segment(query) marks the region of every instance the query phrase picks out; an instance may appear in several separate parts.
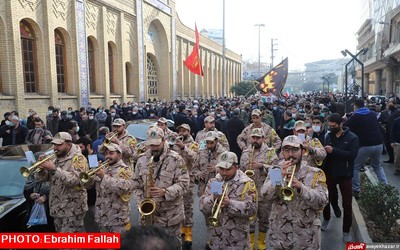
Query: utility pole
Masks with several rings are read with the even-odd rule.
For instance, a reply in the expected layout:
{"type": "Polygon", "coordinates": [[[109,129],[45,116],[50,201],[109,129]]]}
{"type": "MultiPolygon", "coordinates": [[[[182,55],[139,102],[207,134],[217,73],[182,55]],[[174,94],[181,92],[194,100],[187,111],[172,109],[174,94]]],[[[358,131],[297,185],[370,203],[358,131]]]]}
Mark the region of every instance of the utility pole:
{"type": "Polygon", "coordinates": [[[261,61],[260,50],[260,40],[261,42],[260,35],[260,29],[261,27],[265,27],[265,24],[256,24],[253,26],[258,26],[258,74],[257,78],[260,77],[261,73],[261,64],[260,59],[261,61]]]}
{"type": "Polygon", "coordinates": [[[271,68],[270,66],[271,70],[274,66],[274,61],[273,63],[274,59],[275,55],[274,57],[274,51],[277,51],[277,49],[274,49],[274,46],[278,44],[274,44],[274,41],[278,40],[276,39],[271,38],[271,68]]]}

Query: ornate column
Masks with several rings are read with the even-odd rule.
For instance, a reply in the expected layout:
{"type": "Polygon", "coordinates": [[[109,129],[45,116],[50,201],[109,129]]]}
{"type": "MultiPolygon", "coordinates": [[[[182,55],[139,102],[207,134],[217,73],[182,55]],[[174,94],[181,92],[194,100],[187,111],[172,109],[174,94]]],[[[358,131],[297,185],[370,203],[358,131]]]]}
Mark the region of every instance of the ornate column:
{"type": "Polygon", "coordinates": [[[380,69],[377,69],[379,70],[375,70],[375,77],[374,90],[374,94],[376,95],[380,95],[382,94],[381,90],[382,88],[381,84],[382,78],[382,71],[384,70],[380,69]]]}
{"type": "Polygon", "coordinates": [[[387,73],[386,82],[386,90],[385,95],[386,97],[390,97],[392,95],[393,91],[393,76],[394,72],[393,67],[387,67],[386,69],[387,73]]]}

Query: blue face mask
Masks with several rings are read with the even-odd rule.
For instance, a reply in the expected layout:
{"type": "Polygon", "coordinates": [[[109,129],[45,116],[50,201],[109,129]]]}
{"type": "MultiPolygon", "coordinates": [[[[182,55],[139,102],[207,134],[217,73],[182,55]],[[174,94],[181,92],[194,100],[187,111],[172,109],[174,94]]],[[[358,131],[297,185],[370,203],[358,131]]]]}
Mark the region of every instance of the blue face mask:
{"type": "Polygon", "coordinates": [[[277,111],[275,110],[279,109],[275,106],[273,108],[273,110],[277,111]]]}
{"type": "Polygon", "coordinates": [[[324,118],[325,117],[325,113],[320,113],[320,116],[324,118]]]}

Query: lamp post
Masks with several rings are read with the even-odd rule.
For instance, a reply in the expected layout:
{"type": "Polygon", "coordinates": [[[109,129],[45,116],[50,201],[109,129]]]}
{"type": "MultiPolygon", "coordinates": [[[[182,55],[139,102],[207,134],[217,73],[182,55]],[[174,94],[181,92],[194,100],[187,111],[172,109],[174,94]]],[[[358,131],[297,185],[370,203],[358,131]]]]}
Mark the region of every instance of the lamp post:
{"type": "MultiPolygon", "coordinates": [[[[327,88],[328,86],[327,91],[329,94],[330,86],[330,82],[329,81],[330,77],[326,77],[325,76],[321,77],[322,79],[327,81],[327,88]]],[[[324,92],[324,88],[323,86],[323,90],[324,92]]]]}
{"type": "Polygon", "coordinates": [[[355,55],[354,55],[349,51],[346,49],[341,51],[341,53],[346,57],[348,53],[352,58],[346,65],[345,68],[345,114],[347,111],[348,91],[347,71],[347,68],[350,63],[354,60],[358,62],[361,66],[362,71],[361,74],[361,97],[365,96],[364,95],[364,64],[357,58],[360,53],[365,54],[367,53],[369,49],[367,48],[363,48],[355,55]]]}
{"type": "Polygon", "coordinates": [[[223,0],[223,33],[222,50],[222,97],[225,97],[226,93],[226,85],[225,80],[226,82],[226,75],[225,77],[226,72],[225,67],[225,0],[223,0]]]}
{"type": "Polygon", "coordinates": [[[258,77],[259,77],[261,73],[260,64],[260,29],[261,27],[265,27],[265,24],[256,24],[253,26],[258,26],[258,77]]]}

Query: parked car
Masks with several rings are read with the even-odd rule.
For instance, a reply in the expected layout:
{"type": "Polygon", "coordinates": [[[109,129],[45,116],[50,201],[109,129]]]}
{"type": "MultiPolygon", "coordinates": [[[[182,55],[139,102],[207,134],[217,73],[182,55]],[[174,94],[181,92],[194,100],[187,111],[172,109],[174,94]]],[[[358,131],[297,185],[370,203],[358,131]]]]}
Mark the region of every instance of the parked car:
{"type": "Polygon", "coordinates": [[[377,103],[384,103],[386,99],[386,97],[385,96],[377,95],[369,95],[368,98],[369,101],[377,103]]]}
{"type": "Polygon", "coordinates": [[[11,146],[1,147],[0,150],[0,232],[22,232],[26,230],[27,214],[27,203],[23,195],[26,179],[20,172],[20,167],[29,167],[30,165],[25,156],[25,151],[31,151],[35,153],[39,151],[45,151],[53,145],[29,145],[11,146]]]}
{"type": "MultiPolygon", "coordinates": [[[[137,139],[139,143],[145,141],[146,139],[146,133],[149,127],[153,125],[157,125],[157,119],[153,120],[149,119],[143,119],[139,120],[127,121],[126,125],[128,133],[133,136],[137,139]]],[[[174,131],[175,131],[174,123],[175,122],[171,120],[167,120],[167,124],[168,128],[174,131]]]]}

